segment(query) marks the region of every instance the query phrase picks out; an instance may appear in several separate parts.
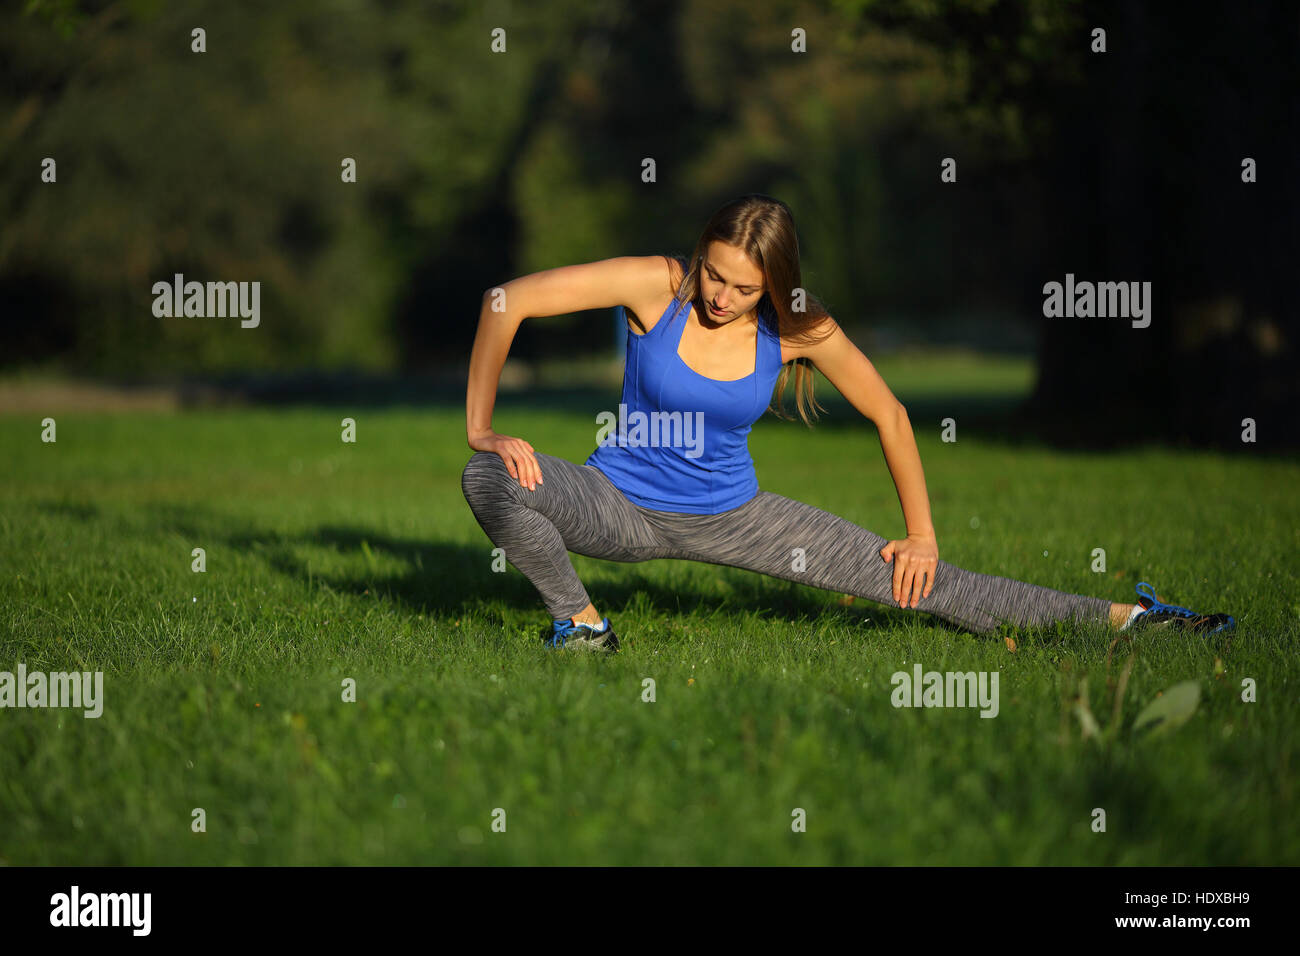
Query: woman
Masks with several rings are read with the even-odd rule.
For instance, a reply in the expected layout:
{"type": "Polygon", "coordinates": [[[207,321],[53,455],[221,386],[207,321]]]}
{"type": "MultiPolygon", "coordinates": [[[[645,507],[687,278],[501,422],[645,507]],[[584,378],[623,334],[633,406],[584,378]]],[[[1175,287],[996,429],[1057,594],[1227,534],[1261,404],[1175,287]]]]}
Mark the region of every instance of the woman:
{"type": "Polygon", "coordinates": [[[1115,627],[1166,622],[1204,633],[1233,628],[1234,619],[1161,604],[1146,583],[1138,585],[1139,603],[1121,604],[965,570],[940,561],[922,467],[907,413],[865,356],[853,345],[815,297],[802,292],[796,231],[788,206],[770,197],[749,194],[722,207],[708,222],[689,261],[657,256],[625,257],[538,272],[487,290],[471,357],[467,394],[467,438],[474,453],[462,475],[462,489],[477,520],[506,558],[536,586],[554,621],[544,639],[548,645],[618,650],[612,622],[595,609],[566,552],[623,562],[679,558],[737,567],[929,613],[982,634],[1004,621],[1020,626],[1065,620],[1106,622],[1115,627]],[[494,433],[490,424],[497,382],[515,332],[524,318],[624,306],[630,330],[617,434],[599,434],[598,446],[582,466],[535,450],[526,440],[494,433]],[[890,541],[829,512],[759,489],[746,441],[752,424],[768,408],[775,388],[779,401],[793,367],[798,411],[808,425],[813,386],[810,362],[877,428],[906,522],[907,537],[890,541]]]}

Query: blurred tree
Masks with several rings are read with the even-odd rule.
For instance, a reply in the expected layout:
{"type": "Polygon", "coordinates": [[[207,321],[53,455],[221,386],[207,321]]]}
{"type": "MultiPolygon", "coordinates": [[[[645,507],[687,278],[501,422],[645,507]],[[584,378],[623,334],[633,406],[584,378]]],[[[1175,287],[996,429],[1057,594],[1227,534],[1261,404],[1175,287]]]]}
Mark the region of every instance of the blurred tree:
{"type": "MultiPolygon", "coordinates": [[[[0,304],[23,315],[0,333],[0,351],[9,363],[61,353],[77,369],[134,373],[324,364],[390,367],[407,353],[392,321],[438,250],[471,245],[483,237],[465,229],[476,211],[508,205],[507,169],[535,110],[548,63],[565,58],[573,33],[607,6],[587,0],[551,3],[547,8],[406,0],[253,3],[46,2],[0,12],[1,109],[6,117],[0,182],[0,304]],[[190,280],[261,281],[262,326],[252,331],[219,319],[162,319],[152,316],[152,284],[178,273],[190,280]],[[58,182],[39,181],[44,157],[58,162],[58,182]],[[356,159],[357,184],[340,181],[343,158],[356,159]],[[492,28],[506,29],[507,53],[491,52],[492,28]],[[191,52],[191,29],[206,30],[206,53],[191,52]]],[[[426,308],[403,321],[436,341],[441,312],[426,308]]],[[[494,276],[511,249],[503,242],[492,254],[494,276]]],[[[482,284],[465,296],[471,326],[482,284]]]]}
{"type": "Polygon", "coordinates": [[[1295,270],[1300,209],[1293,169],[1300,150],[1296,92],[1300,87],[1300,15],[1290,2],[1198,6],[1195,15],[1155,18],[1149,5],[1113,0],[995,0],[932,4],[923,0],[834,0],[838,9],[877,26],[901,29],[943,51],[965,91],[957,111],[972,130],[1001,129],[1003,160],[984,174],[1028,179],[1018,203],[1035,214],[1023,238],[997,249],[1024,251],[1023,265],[1007,262],[997,268],[1027,278],[1011,290],[1018,311],[1042,324],[1038,382],[1026,422],[1056,440],[1119,441],[1160,436],[1239,447],[1243,417],[1266,421],[1270,444],[1300,442],[1293,363],[1299,315],[1288,285],[1295,270]],[[1149,328],[1135,329],[1123,319],[1044,319],[1042,285],[1069,273],[1088,281],[1151,281],[1153,317],[1149,328]],[[1241,182],[1241,160],[1248,155],[1259,163],[1259,183],[1241,182]],[[1092,31],[1106,29],[1108,53],[1092,53],[1092,31]]]}
{"type": "MultiPolygon", "coordinates": [[[[673,0],[628,6],[613,0],[556,0],[544,5],[402,0],[192,4],[180,10],[153,0],[28,0],[22,11],[0,10],[0,216],[0,306],[13,318],[0,333],[0,363],[66,356],[77,369],[144,373],[300,365],[464,366],[482,289],[528,271],[618,255],[687,251],[715,206],[745,191],[770,192],[793,206],[803,243],[805,282],[870,347],[869,328],[894,316],[918,328],[947,315],[1037,325],[1042,343],[1033,412],[1054,436],[1176,436],[1232,443],[1242,417],[1258,418],[1262,436],[1296,438],[1294,352],[1297,316],[1287,285],[1296,260],[1297,12],[1279,0],[1157,22],[1141,4],[1096,0],[834,0],[812,5],[790,0],[673,0]],[[201,280],[262,280],[263,327],[254,334],[218,320],[153,319],[151,284],[176,272],[201,280]],[[1044,319],[1042,285],[1071,273],[1086,280],[1152,281],[1153,325],[1134,330],[1122,319],[1044,319]],[[1240,183],[1241,157],[1259,161],[1260,182],[1240,183]],[[59,160],[57,185],[38,181],[43,157],[59,160]],[[359,183],[340,183],[339,162],[357,159],[359,183]],[[508,54],[490,52],[490,30],[507,29],[508,54]],[[958,182],[938,182],[943,158],[958,160],[958,182]],[[208,52],[190,53],[190,30],[207,29],[208,52]],[[1093,28],[1107,29],[1109,52],[1090,52],[1093,28]],[[657,182],[641,182],[643,158],[656,160],[657,182]]],[[[575,355],[607,342],[605,321],[586,316],[524,323],[514,347],[518,356],[575,355]]]]}

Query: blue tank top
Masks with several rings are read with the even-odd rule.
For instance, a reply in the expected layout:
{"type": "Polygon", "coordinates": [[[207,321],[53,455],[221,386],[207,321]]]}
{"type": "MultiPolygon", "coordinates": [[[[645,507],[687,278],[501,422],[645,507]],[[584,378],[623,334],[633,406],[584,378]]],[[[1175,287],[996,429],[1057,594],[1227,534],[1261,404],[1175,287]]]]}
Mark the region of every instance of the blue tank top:
{"type": "Polygon", "coordinates": [[[653,328],[641,335],[628,331],[623,391],[617,415],[605,411],[599,417],[598,446],[584,463],[598,468],[631,502],[652,510],[711,515],[741,506],[759,492],[758,483],[747,441],[752,425],[769,406],[781,364],[780,341],[773,316],[759,316],[755,372],[735,381],[720,381],[701,375],[688,366],[677,352],[692,305],[673,300],[653,328]]]}

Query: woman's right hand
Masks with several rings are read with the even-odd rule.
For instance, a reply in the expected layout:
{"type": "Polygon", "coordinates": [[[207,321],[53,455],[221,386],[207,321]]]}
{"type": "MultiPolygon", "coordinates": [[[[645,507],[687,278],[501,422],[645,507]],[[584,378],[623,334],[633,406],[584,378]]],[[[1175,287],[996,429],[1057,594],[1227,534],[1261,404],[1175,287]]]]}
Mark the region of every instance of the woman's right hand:
{"type": "Polygon", "coordinates": [[[504,462],[510,475],[530,490],[535,490],[537,484],[543,484],[540,466],[535,458],[533,445],[522,439],[489,431],[470,438],[468,444],[475,451],[493,452],[499,454],[504,462]]]}

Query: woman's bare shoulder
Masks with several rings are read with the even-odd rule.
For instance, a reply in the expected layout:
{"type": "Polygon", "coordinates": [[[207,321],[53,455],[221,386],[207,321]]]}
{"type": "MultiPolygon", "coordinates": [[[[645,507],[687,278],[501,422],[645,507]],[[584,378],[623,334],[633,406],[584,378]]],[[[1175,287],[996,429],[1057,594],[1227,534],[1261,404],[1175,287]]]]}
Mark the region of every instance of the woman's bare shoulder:
{"type": "Polygon", "coordinates": [[[816,320],[800,335],[780,335],[783,364],[796,359],[808,359],[815,363],[818,356],[830,353],[839,348],[847,341],[843,335],[836,335],[840,330],[837,322],[828,313],[816,320]]]}
{"type": "Polygon", "coordinates": [[[660,279],[653,294],[643,302],[624,306],[629,330],[633,334],[645,334],[652,330],[660,318],[665,314],[685,275],[685,270],[681,260],[670,256],[646,257],[655,261],[660,279]]]}
{"type": "Polygon", "coordinates": [[[680,286],[685,276],[685,268],[683,260],[673,257],[668,257],[669,281],[669,288],[670,294],[675,294],[677,290],[680,286]]]}

